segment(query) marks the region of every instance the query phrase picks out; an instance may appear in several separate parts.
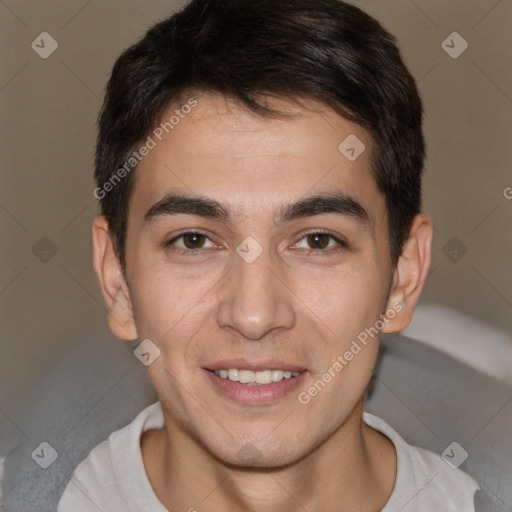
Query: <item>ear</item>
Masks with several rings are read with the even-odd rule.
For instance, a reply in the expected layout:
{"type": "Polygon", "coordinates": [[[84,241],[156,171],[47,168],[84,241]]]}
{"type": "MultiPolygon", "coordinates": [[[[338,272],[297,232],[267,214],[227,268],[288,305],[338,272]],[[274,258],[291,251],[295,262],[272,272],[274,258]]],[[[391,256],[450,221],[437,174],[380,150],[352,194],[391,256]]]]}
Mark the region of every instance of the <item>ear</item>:
{"type": "Polygon", "coordinates": [[[137,335],[129,292],[120,263],[114,249],[112,238],[107,219],[103,216],[99,216],[94,220],[92,228],[93,250],[93,262],[94,268],[101,285],[102,291],[108,310],[108,316],[109,326],[114,335],[123,340],[136,340],[137,335]]]}
{"type": "Polygon", "coordinates": [[[433,228],[431,219],[426,214],[418,214],[415,218],[411,227],[409,238],[404,245],[402,253],[394,270],[393,282],[386,310],[395,313],[392,318],[389,313],[382,332],[387,333],[397,332],[408,326],[412,318],[416,304],[421,294],[431,264],[431,251],[433,228]]]}

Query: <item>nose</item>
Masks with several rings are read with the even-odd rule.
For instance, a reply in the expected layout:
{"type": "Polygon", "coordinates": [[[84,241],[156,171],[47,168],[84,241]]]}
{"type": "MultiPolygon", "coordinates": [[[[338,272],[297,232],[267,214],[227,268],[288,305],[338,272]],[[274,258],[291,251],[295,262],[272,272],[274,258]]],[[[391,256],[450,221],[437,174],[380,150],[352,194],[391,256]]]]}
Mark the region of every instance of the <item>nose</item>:
{"type": "Polygon", "coordinates": [[[241,257],[234,255],[234,267],[224,280],[217,315],[218,324],[221,328],[235,330],[237,334],[248,340],[259,340],[282,329],[290,329],[295,323],[296,319],[293,304],[293,293],[285,284],[283,271],[279,271],[279,265],[273,264],[267,253],[263,252],[256,260],[249,263],[241,257]]]}

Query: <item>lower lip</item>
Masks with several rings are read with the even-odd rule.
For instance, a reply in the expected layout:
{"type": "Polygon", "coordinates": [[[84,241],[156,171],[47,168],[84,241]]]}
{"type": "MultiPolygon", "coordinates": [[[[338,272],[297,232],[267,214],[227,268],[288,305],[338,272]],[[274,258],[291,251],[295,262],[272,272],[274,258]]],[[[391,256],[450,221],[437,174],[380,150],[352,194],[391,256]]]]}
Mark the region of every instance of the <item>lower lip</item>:
{"type": "Polygon", "coordinates": [[[288,395],[301,384],[305,376],[306,372],[302,372],[296,377],[285,379],[281,381],[265,385],[250,385],[232,381],[228,379],[217,376],[214,372],[204,369],[208,377],[213,384],[217,391],[231,399],[241,403],[255,405],[271,403],[276,401],[288,395]]]}

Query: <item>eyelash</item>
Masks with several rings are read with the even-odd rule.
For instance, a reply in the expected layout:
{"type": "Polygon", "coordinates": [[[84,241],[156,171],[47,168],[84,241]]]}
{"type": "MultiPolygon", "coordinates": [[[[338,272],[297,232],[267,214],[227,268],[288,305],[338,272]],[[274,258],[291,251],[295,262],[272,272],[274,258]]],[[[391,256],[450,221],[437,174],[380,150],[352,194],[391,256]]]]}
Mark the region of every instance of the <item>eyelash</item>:
{"type": "MultiPolygon", "coordinates": [[[[349,248],[348,244],[343,240],[336,236],[328,232],[318,230],[314,230],[303,235],[296,243],[297,244],[311,235],[325,235],[338,244],[338,247],[329,249],[306,249],[305,251],[308,256],[313,255],[317,256],[323,254],[323,255],[343,250],[349,248]]],[[[206,237],[208,240],[212,241],[207,235],[199,231],[185,231],[172,238],[172,239],[165,243],[165,247],[168,248],[179,254],[186,255],[197,255],[201,252],[202,248],[194,249],[189,249],[173,248],[171,247],[173,243],[187,235],[198,235],[206,237]]]]}

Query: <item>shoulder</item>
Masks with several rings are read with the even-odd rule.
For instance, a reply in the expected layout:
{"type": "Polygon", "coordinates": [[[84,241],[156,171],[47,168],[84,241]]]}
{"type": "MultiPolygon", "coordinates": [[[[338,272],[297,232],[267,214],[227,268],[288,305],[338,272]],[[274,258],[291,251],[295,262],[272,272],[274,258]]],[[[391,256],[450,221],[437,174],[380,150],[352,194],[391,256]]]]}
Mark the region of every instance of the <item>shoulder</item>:
{"type": "MultiPolygon", "coordinates": [[[[458,441],[469,455],[460,468],[474,477],[482,488],[475,496],[475,507],[486,512],[502,510],[503,504],[511,501],[510,484],[512,477],[512,437],[506,434],[510,431],[512,389],[508,384],[495,379],[425,344],[398,334],[384,336],[382,356],[367,394],[365,409],[390,423],[411,445],[420,446],[438,454],[443,453],[454,441],[458,441]]],[[[448,333],[444,338],[447,344],[450,340],[448,333]]]]}
{"type": "Polygon", "coordinates": [[[364,419],[365,423],[387,436],[394,444],[397,454],[397,471],[394,489],[386,506],[382,512],[391,512],[397,510],[404,512],[416,512],[426,510],[437,510],[445,512],[475,512],[474,503],[474,496],[479,487],[476,481],[469,475],[449,463],[439,455],[425,449],[408,444],[390,425],[380,418],[368,413],[364,413],[364,419]]]}
{"type": "Polygon", "coordinates": [[[57,512],[84,512],[101,510],[106,512],[121,510],[128,511],[133,509],[129,493],[144,494],[147,490],[144,486],[145,480],[144,470],[140,454],[140,439],[145,430],[154,426],[161,425],[163,418],[161,411],[160,404],[156,403],[143,410],[131,423],[119,430],[110,434],[109,438],[96,446],[75,470],[64,491],[60,500],[57,512]]]}
{"type": "Polygon", "coordinates": [[[107,510],[128,510],[127,504],[124,500],[122,494],[116,491],[117,487],[117,482],[110,451],[110,440],[101,443],[90,452],[86,459],[81,462],[75,470],[65,489],[58,506],[58,512],[88,511],[107,510]]]}
{"type": "Polygon", "coordinates": [[[427,480],[425,487],[419,490],[418,502],[431,506],[438,505],[439,507],[444,506],[446,510],[461,512],[475,512],[475,494],[480,488],[477,482],[469,475],[448,462],[449,457],[454,459],[459,456],[455,447],[451,449],[449,453],[445,453],[444,458],[437,454],[419,447],[408,445],[409,456],[413,462],[415,473],[427,480]]]}

